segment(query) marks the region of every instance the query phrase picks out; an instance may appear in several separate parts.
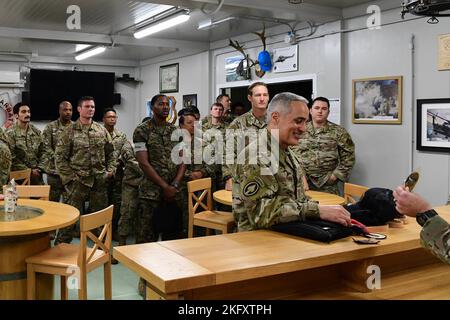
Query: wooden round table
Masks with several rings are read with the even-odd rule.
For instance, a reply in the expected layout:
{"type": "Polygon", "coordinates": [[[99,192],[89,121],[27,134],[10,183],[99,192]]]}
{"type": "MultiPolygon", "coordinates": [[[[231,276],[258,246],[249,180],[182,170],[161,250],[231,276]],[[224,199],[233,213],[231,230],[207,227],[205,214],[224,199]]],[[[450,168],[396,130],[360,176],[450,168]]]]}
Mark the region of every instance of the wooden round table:
{"type": "MultiPolygon", "coordinates": [[[[40,210],[43,214],[28,219],[15,221],[4,221],[5,216],[4,211],[0,223],[0,300],[7,299],[26,299],[26,266],[25,259],[45,250],[50,247],[50,241],[49,232],[58,229],[68,226],[78,221],[79,213],[78,209],[66,204],[55,202],[40,200],[19,199],[18,204],[23,212],[30,208],[30,211],[40,210]]],[[[37,299],[53,299],[53,275],[38,274],[37,279],[37,299]]],[[[2,200],[0,205],[4,205],[2,200]]]]}
{"type": "MultiPolygon", "coordinates": [[[[320,205],[341,205],[345,204],[345,199],[337,195],[323,192],[313,191],[305,191],[306,195],[315,201],[318,201],[320,205]]],[[[213,193],[213,199],[218,202],[224,204],[232,206],[232,191],[223,190],[219,190],[213,193]]]]}

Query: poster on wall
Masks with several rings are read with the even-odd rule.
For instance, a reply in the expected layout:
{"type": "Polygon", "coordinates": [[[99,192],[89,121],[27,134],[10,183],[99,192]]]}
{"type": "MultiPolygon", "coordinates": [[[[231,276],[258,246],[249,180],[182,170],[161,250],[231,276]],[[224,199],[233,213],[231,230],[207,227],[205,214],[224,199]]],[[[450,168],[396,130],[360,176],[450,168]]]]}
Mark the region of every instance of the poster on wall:
{"type": "Polygon", "coordinates": [[[0,127],[4,129],[6,129],[10,127],[14,124],[15,120],[15,118],[13,112],[13,107],[10,102],[10,97],[8,92],[3,92],[5,93],[0,93],[0,127]]]}
{"type": "Polygon", "coordinates": [[[193,106],[197,106],[197,94],[190,94],[188,95],[183,95],[183,108],[187,108],[193,106]]]}
{"type": "Polygon", "coordinates": [[[450,99],[421,99],[417,101],[417,150],[425,151],[446,152],[450,152],[450,99]]]}
{"type": "Polygon", "coordinates": [[[273,50],[273,72],[276,73],[289,72],[298,71],[298,45],[290,46],[289,47],[279,48],[273,50]]]}
{"type": "Polygon", "coordinates": [[[444,35],[440,35],[439,38],[439,48],[438,53],[439,51],[438,62],[438,70],[441,71],[446,70],[450,70],[450,34],[446,34],[444,35]]]}
{"type": "Polygon", "coordinates": [[[244,60],[242,55],[238,56],[236,56],[225,58],[226,83],[227,82],[229,82],[246,80],[251,79],[246,71],[247,67],[247,62],[245,58],[244,60]]]}
{"type": "Polygon", "coordinates": [[[353,80],[353,123],[380,124],[402,124],[402,76],[388,77],[383,77],[360,79],[353,80]]]}
{"type": "Polygon", "coordinates": [[[340,99],[336,98],[331,98],[329,99],[330,105],[330,112],[328,118],[329,121],[339,125],[341,124],[340,113],[340,99]]]}

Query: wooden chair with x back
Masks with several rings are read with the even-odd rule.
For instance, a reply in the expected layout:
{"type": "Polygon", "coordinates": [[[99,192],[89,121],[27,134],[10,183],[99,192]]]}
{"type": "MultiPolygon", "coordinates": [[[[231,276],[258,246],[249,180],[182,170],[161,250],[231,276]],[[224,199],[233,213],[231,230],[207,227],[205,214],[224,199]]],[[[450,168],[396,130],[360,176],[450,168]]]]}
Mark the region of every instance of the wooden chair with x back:
{"type": "Polygon", "coordinates": [[[232,212],[218,211],[213,210],[213,206],[211,190],[211,178],[204,178],[202,179],[194,180],[187,183],[188,191],[188,207],[189,215],[188,236],[189,238],[193,237],[193,232],[194,226],[206,227],[208,235],[210,229],[219,230],[223,233],[228,233],[235,224],[232,212]],[[197,212],[198,209],[204,209],[203,211],[197,212]],[[198,197],[196,193],[201,193],[198,197]]]}
{"type": "Polygon", "coordinates": [[[357,202],[364,194],[369,188],[364,186],[349,183],[345,183],[344,186],[344,196],[347,204],[353,204],[357,202]]]}
{"type": "Polygon", "coordinates": [[[26,259],[27,267],[27,298],[31,300],[35,299],[36,283],[36,273],[44,273],[58,275],[61,277],[61,299],[66,300],[68,296],[67,282],[70,277],[75,277],[75,281],[78,285],[78,298],[81,300],[87,300],[87,273],[101,266],[104,266],[104,291],[105,299],[112,299],[111,268],[111,242],[112,238],[111,225],[113,210],[113,204],[105,209],[89,214],[80,217],[80,230],[81,232],[79,245],[62,243],[43,252],[26,259]],[[97,238],[92,231],[102,227],[100,234],[97,238]],[[88,239],[91,239],[94,244],[92,248],[88,246],[88,239]]]}
{"type": "Polygon", "coordinates": [[[13,177],[16,182],[19,181],[21,185],[30,185],[31,169],[28,168],[28,169],[13,171],[10,172],[9,177],[10,181],[13,177]]]}

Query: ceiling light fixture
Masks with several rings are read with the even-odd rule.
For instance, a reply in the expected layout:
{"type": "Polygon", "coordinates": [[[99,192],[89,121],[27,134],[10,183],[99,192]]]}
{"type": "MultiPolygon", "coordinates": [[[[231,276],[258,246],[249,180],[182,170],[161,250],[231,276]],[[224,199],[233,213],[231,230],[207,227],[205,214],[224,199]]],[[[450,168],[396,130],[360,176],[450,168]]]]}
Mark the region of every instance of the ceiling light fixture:
{"type": "Polygon", "coordinates": [[[89,44],[76,44],[75,52],[78,52],[83,51],[88,48],[92,46],[89,44]]]}
{"type": "Polygon", "coordinates": [[[96,47],[80,52],[79,54],[75,56],[75,60],[80,61],[98,54],[103,53],[106,49],[106,47],[104,46],[96,46],[96,47]]]}
{"type": "Polygon", "coordinates": [[[169,15],[150,23],[150,24],[138,30],[134,33],[134,37],[138,39],[142,38],[147,36],[169,28],[177,25],[187,21],[190,17],[189,10],[184,9],[178,12],[169,15]]]}

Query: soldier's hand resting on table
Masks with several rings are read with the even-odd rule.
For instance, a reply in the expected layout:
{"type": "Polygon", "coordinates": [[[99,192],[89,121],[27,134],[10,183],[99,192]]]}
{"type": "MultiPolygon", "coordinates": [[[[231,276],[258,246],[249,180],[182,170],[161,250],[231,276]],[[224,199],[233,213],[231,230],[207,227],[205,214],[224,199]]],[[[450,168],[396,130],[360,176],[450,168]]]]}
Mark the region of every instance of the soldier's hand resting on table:
{"type": "Polygon", "coordinates": [[[319,205],[319,210],[320,218],[323,220],[334,222],[341,224],[345,226],[351,226],[351,216],[349,212],[341,206],[339,205],[321,205],[320,207],[319,205]]]}

